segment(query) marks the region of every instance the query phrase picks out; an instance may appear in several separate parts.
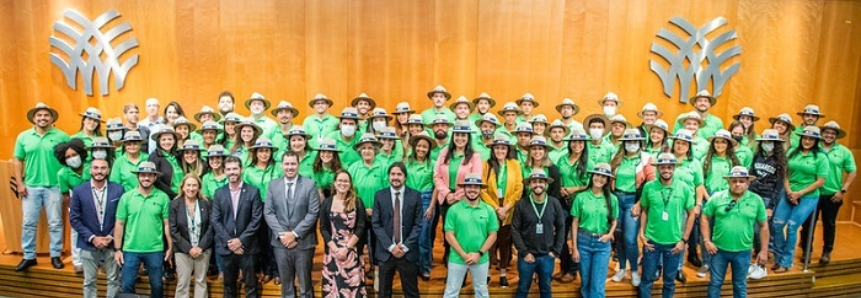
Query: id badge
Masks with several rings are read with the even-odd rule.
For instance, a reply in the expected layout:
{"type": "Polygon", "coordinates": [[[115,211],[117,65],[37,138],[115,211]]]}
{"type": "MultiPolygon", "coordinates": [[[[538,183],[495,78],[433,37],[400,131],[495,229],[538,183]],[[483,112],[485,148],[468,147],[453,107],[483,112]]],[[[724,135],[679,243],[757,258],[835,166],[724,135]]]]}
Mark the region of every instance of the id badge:
{"type": "Polygon", "coordinates": [[[543,234],[543,223],[539,223],[537,224],[536,225],[536,234],[543,234]]]}
{"type": "Polygon", "coordinates": [[[665,211],[663,211],[662,216],[662,220],[664,221],[668,221],[669,219],[669,214],[665,211]]]}
{"type": "Polygon", "coordinates": [[[501,188],[497,188],[496,192],[497,194],[497,198],[503,198],[503,192],[501,188]]]}

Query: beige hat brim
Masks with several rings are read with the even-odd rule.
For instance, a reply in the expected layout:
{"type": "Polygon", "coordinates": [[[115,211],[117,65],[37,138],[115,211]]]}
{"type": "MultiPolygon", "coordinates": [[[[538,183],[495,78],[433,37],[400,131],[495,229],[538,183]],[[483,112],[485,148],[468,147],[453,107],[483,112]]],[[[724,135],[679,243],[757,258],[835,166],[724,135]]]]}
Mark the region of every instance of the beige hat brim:
{"type": "Polygon", "coordinates": [[[34,108],[29,110],[27,113],[27,118],[30,123],[35,124],[33,120],[35,113],[39,110],[47,110],[51,114],[53,119],[53,124],[54,122],[55,124],[59,117],[59,113],[54,109],[49,107],[37,107],[39,108],[34,108]]]}
{"type": "Polygon", "coordinates": [[[275,117],[277,117],[278,112],[281,110],[287,109],[290,110],[293,115],[294,118],[298,116],[299,114],[299,110],[293,107],[288,107],[290,108],[277,108],[271,111],[271,114],[275,117]]]}
{"type": "Polygon", "coordinates": [[[245,107],[250,110],[250,106],[251,102],[256,101],[262,101],[264,104],[264,111],[269,109],[271,107],[271,103],[268,99],[262,98],[250,98],[245,100],[245,107]]]}
{"type": "Polygon", "coordinates": [[[331,99],[325,98],[327,99],[312,99],[309,101],[309,105],[312,109],[314,106],[314,104],[318,101],[325,101],[329,106],[330,108],[333,104],[333,102],[331,99]]]}
{"type": "Polygon", "coordinates": [[[213,116],[213,121],[218,121],[222,118],[220,114],[215,112],[211,112],[201,113],[199,112],[193,115],[194,119],[198,122],[203,122],[200,120],[200,116],[204,114],[212,114],[213,116]]]}
{"type": "Polygon", "coordinates": [[[360,100],[365,100],[369,102],[371,107],[370,106],[370,110],[373,110],[377,105],[374,99],[369,97],[356,97],[358,98],[354,98],[351,102],[351,106],[355,108],[360,100]]]}

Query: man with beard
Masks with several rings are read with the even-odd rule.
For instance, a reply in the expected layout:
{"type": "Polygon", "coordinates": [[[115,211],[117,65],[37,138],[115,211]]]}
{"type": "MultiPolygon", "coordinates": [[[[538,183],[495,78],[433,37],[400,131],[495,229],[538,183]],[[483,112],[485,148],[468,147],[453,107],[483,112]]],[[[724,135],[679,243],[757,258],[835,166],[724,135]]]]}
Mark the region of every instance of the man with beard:
{"type": "Polygon", "coordinates": [[[257,237],[258,230],[263,220],[263,206],[258,188],[242,183],[242,162],[238,157],[228,156],[223,162],[228,180],[228,184],[216,190],[213,200],[211,215],[211,222],[216,233],[215,242],[216,253],[221,256],[223,263],[222,271],[224,279],[224,297],[231,298],[238,297],[237,290],[237,279],[241,270],[244,274],[245,292],[245,297],[254,298],[259,296],[257,288],[257,279],[255,275],[255,254],[259,252],[259,248],[253,244],[259,243],[257,237]]]}
{"type": "Polygon", "coordinates": [[[338,129],[339,120],[336,117],[328,113],[328,109],[333,105],[333,101],[321,93],[317,93],[314,98],[309,101],[309,106],[314,110],[314,114],[307,116],[303,122],[303,126],[312,137],[309,141],[310,148],[317,148],[321,140],[328,135],[338,129]]]}
{"type": "Polygon", "coordinates": [[[427,93],[427,97],[432,100],[433,106],[427,109],[421,113],[423,123],[428,124],[432,122],[440,115],[444,115],[449,123],[453,123],[455,119],[455,114],[448,108],[444,106],[445,102],[451,98],[451,94],[443,86],[439,85],[427,93]]]}
{"type": "MultiPolygon", "coordinates": [[[[570,128],[561,121],[557,119],[552,122],[549,126],[547,135],[549,136],[551,149],[548,153],[548,157],[553,163],[557,163],[558,160],[568,154],[567,143],[563,140],[570,132],[570,128]]],[[[582,125],[578,129],[582,130],[582,125]]]]}
{"type": "Polygon", "coordinates": [[[481,298],[489,297],[487,282],[489,266],[489,256],[487,252],[496,240],[496,234],[499,228],[499,224],[494,209],[480,199],[481,189],[488,187],[482,181],[481,174],[468,174],[459,186],[464,188],[465,198],[451,206],[446,217],[444,226],[445,238],[451,246],[452,252],[449,259],[444,297],[449,298],[458,297],[467,271],[469,271],[472,278],[475,297],[481,298]]]}
{"type": "Polygon", "coordinates": [[[260,136],[266,137],[270,139],[273,139],[278,130],[279,124],[273,120],[265,116],[264,112],[270,108],[271,104],[269,100],[265,98],[261,93],[254,92],[250,98],[246,99],[245,103],[246,109],[247,107],[252,114],[247,118],[254,121],[255,124],[262,129],[262,133],[260,136]]]}
{"type": "Polygon", "coordinates": [[[430,153],[430,157],[432,161],[436,161],[442,149],[448,145],[449,141],[449,136],[448,132],[450,127],[452,126],[452,122],[448,120],[449,118],[444,115],[437,115],[429,125],[428,123],[429,128],[430,128],[436,144],[435,148],[432,149],[430,153]]]}
{"type": "Polygon", "coordinates": [[[658,170],[660,174],[659,179],[647,182],[643,188],[642,197],[640,201],[641,205],[639,238],[643,244],[643,279],[640,285],[640,297],[651,297],[653,283],[657,280],[656,276],[659,265],[663,263],[663,284],[662,293],[663,297],[673,297],[675,287],[674,280],[678,274],[682,258],[681,253],[688,241],[695,217],[694,209],[695,203],[694,190],[682,180],[674,179],[674,171],[679,164],[672,153],[661,153],[653,164],[658,170]]]}
{"type": "MultiPolygon", "coordinates": [[[[700,222],[701,231],[707,252],[713,255],[710,268],[711,278],[709,283],[707,297],[712,298],[717,298],[721,296],[721,287],[724,283],[727,267],[732,266],[732,280],[734,297],[746,297],[746,282],[753,245],[754,229],[758,228],[762,247],[768,247],[769,231],[765,207],[762,199],[754,193],[747,190],[751,180],[756,178],[749,174],[747,168],[736,166],[731,169],[729,175],[725,176],[730,187],[728,191],[718,192],[704,205],[700,222]],[[715,223],[712,230],[711,222],[715,223]]],[[[756,264],[763,265],[768,261],[768,249],[762,249],[756,256],[756,264]]]]}
{"type": "Polygon", "coordinates": [[[847,136],[846,132],[842,130],[837,122],[831,121],[820,127],[822,137],[820,147],[825,154],[829,161],[828,170],[824,185],[820,190],[820,197],[816,211],[802,226],[800,246],[806,249],[808,230],[810,226],[810,221],[814,221],[812,227],[816,228],[816,221],[821,211],[823,226],[823,250],[819,263],[824,264],[830,263],[830,254],[833,249],[836,230],[836,221],[839,210],[843,203],[845,194],[855,180],[857,167],[853,154],[848,148],[836,142],[838,140],[847,136]]]}
{"type": "MultiPolygon", "coordinates": [[[[711,137],[719,130],[724,128],[723,121],[718,117],[710,113],[708,110],[716,104],[716,98],[711,95],[707,90],[702,90],[689,100],[690,104],[695,107],[695,111],[690,113],[697,113],[699,117],[704,123],[700,126],[697,135],[698,136],[704,139],[711,137]]],[[[676,125],[674,129],[674,134],[682,128],[691,129],[684,125],[676,125]]],[[[682,118],[686,117],[686,113],[682,113],[677,118],[677,123],[682,123],[682,118]]]]}
{"type": "Polygon", "coordinates": [[[790,136],[791,147],[799,146],[801,137],[798,134],[804,131],[804,127],[809,126],[816,126],[816,123],[821,119],[825,117],[825,115],[821,114],[821,111],[817,105],[809,104],[800,112],[796,113],[797,115],[801,116],[802,120],[802,124],[795,127],[795,129],[790,136]]]}
{"type": "Polygon", "coordinates": [[[282,100],[275,109],[270,112],[278,121],[278,127],[273,134],[272,143],[278,148],[289,148],[289,138],[286,137],[291,129],[294,125],[292,121],[299,113],[298,109],[294,108],[291,103],[282,100]]]}
{"type": "Polygon", "coordinates": [[[392,283],[396,270],[400,276],[401,284],[404,297],[416,298],[420,296],[418,289],[419,255],[418,238],[422,228],[423,220],[423,211],[420,193],[405,186],[407,174],[405,165],[401,162],[396,162],[389,167],[388,172],[390,187],[384,188],[375,194],[372,216],[372,224],[376,237],[374,253],[379,263],[379,297],[388,298],[392,296],[392,283]]]}
{"type": "MultiPolygon", "coordinates": [[[[217,106],[222,117],[220,118],[225,118],[228,114],[234,112],[235,108],[235,99],[233,95],[230,91],[223,91],[218,95],[217,106]]],[[[223,124],[221,121],[219,124],[223,124]]]]}
{"type": "Polygon", "coordinates": [[[520,278],[516,294],[517,298],[524,298],[528,296],[532,281],[529,277],[534,276],[537,271],[540,296],[544,298],[551,297],[551,276],[554,270],[556,257],[561,254],[563,244],[566,240],[565,227],[567,214],[561,205],[559,199],[548,195],[545,189],[554,181],[541,169],[536,169],[523,181],[531,188],[531,193],[525,198],[516,202],[512,222],[512,240],[518,252],[518,271],[520,278]]]}
{"type": "Polygon", "coordinates": [[[488,113],[483,115],[480,119],[475,121],[475,125],[480,131],[480,137],[474,139],[473,149],[481,155],[482,160],[488,160],[491,155],[491,146],[497,133],[498,128],[502,126],[498,119],[492,114],[488,113]]]}
{"type": "Polygon", "coordinates": [[[574,103],[572,99],[568,98],[564,98],[562,103],[558,104],[555,108],[560,114],[561,118],[561,122],[567,127],[568,127],[569,131],[574,129],[583,130],[583,124],[573,118],[575,115],[579,114],[580,109],[578,105],[574,103]]]}
{"type": "Polygon", "coordinates": [[[163,298],[163,284],[162,280],[163,262],[169,260],[172,254],[172,240],[169,228],[169,206],[170,200],[164,192],[154,187],[154,182],[159,174],[153,162],[146,161],[141,163],[133,173],[137,174],[139,184],[137,189],[124,193],[117,206],[116,213],[116,219],[113,238],[115,251],[114,256],[116,263],[122,267],[122,293],[135,293],[135,284],[138,277],[138,271],[142,262],[149,275],[151,298],[163,298]]]}
{"type": "Polygon", "coordinates": [[[514,132],[516,139],[516,155],[517,159],[522,163],[520,164],[525,164],[529,156],[529,144],[533,136],[535,136],[534,131],[529,123],[521,123],[514,132]]]}
{"type": "Polygon", "coordinates": [[[489,110],[494,107],[496,103],[494,99],[488,94],[483,92],[477,97],[472,100],[472,102],[475,108],[475,112],[468,117],[471,122],[475,122],[479,120],[491,111],[489,110]]]}
{"type": "Polygon", "coordinates": [[[63,229],[62,208],[63,202],[59,186],[58,174],[62,167],[58,160],[54,157],[54,149],[57,145],[69,141],[69,135],[53,126],[59,115],[57,111],[42,103],[38,103],[34,108],[28,111],[27,118],[34,126],[20,133],[17,137],[14,149],[14,178],[17,186],[16,193],[22,200],[22,226],[21,243],[24,254],[23,258],[14,270],[22,271],[37,264],[36,255],[36,234],[41,208],[45,207],[49,227],[51,263],[56,270],[64,267],[61,257],[61,251],[63,247],[63,229]]]}
{"type": "Polygon", "coordinates": [[[113,247],[113,230],[116,220],[115,216],[119,200],[125,191],[121,185],[106,181],[110,169],[107,161],[103,159],[94,159],[91,164],[90,169],[91,180],[74,188],[71,195],[69,220],[71,225],[79,234],[77,246],[82,250],[82,263],[84,275],[83,288],[83,298],[97,298],[97,287],[98,267],[103,264],[107,279],[106,297],[114,297],[118,292],[120,287],[118,267],[115,261],[113,247]]]}

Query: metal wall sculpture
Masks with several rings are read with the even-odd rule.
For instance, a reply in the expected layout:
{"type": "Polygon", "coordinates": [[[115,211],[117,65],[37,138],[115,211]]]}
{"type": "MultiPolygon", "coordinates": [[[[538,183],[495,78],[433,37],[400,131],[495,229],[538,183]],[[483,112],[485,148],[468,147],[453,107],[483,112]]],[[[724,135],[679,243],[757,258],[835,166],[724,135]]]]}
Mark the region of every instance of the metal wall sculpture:
{"type": "Polygon", "coordinates": [[[733,45],[720,52],[716,51],[724,45],[733,41],[737,38],[736,30],[731,30],[721,33],[711,40],[706,37],[728,23],[724,17],[718,17],[698,28],[686,20],[680,17],[673,17],[669,23],[683,30],[686,36],[681,36],[665,28],[659,30],[657,37],[666,40],[677,49],[670,49],[656,41],[651,45],[651,51],[670,64],[669,68],[665,68],[660,61],[653,58],[650,62],[650,69],[661,79],[664,94],[669,97],[673,96],[676,77],[679,82],[679,98],[682,103],[687,102],[692,81],[696,84],[694,91],[706,90],[710,80],[713,87],[712,94],[717,97],[721,94],[726,83],[740,69],[740,62],[735,62],[722,71],[721,66],[734,57],[741,54],[741,45],[733,45]]]}
{"type": "Polygon", "coordinates": [[[50,53],[50,60],[64,73],[67,85],[74,90],[77,90],[76,74],[81,73],[85,91],[88,96],[93,96],[93,74],[97,75],[101,95],[108,95],[108,85],[110,74],[114,75],[114,85],[117,91],[122,89],[129,71],[133,67],[138,63],[139,57],[136,53],[120,63],[121,56],[129,50],[138,46],[137,38],[132,37],[120,43],[115,47],[111,45],[113,41],[133,29],[127,22],[120,23],[104,32],[102,30],[108,23],[121,16],[114,10],[108,11],[91,21],[75,10],[68,9],[63,13],[64,17],[74,22],[73,26],[60,20],[53,25],[56,35],[49,38],[50,45],[62,52],[69,58],[68,62],[60,55],[56,53],[50,53]],[[57,32],[67,37],[69,42],[58,37],[57,32]],[[76,27],[81,28],[80,32],[76,27]]]}

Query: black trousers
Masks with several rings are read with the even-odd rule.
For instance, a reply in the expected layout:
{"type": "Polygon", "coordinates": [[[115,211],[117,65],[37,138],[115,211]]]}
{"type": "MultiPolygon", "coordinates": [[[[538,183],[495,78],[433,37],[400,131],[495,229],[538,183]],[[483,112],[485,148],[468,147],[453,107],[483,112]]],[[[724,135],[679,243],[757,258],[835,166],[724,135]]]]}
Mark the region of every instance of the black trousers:
{"type": "Polygon", "coordinates": [[[223,262],[223,285],[225,298],[234,298],[240,296],[236,293],[238,292],[237,282],[238,274],[240,269],[244,272],[245,286],[245,298],[255,298],[259,297],[258,292],[257,278],[255,272],[255,260],[258,254],[251,254],[237,255],[232,253],[227,255],[221,255],[223,262]]]}
{"type": "MultiPolygon", "coordinates": [[[[391,255],[388,260],[379,262],[379,279],[380,277],[379,294],[379,298],[388,298],[392,297],[393,280],[396,270],[400,276],[404,297],[411,298],[419,298],[418,283],[418,261],[409,261],[405,256],[401,258],[396,258],[391,255]]],[[[409,251],[412,254],[418,254],[418,252],[409,251]]]]}
{"type": "MultiPolygon", "coordinates": [[[[563,245],[563,248],[561,252],[559,257],[560,261],[560,268],[562,272],[570,274],[576,276],[577,272],[579,269],[579,263],[574,262],[573,257],[571,254],[569,244],[568,246],[567,235],[566,240],[563,245]]],[[[566,219],[566,223],[564,231],[565,235],[571,234],[571,228],[573,221],[573,217],[567,214],[566,219]]],[[[577,237],[574,234],[573,237],[577,237]]]]}
{"type": "MultiPolygon", "coordinates": [[[[814,213],[809,216],[801,228],[801,233],[799,236],[799,244],[803,250],[807,244],[808,227],[813,220],[813,225],[814,231],[810,231],[811,233],[815,232],[816,225],[816,221],[819,217],[821,212],[821,218],[823,225],[823,253],[828,253],[832,252],[835,240],[836,228],[836,219],[843,202],[835,203],[831,201],[834,195],[821,195],[818,204],[818,206],[814,213]]],[[[814,250],[811,247],[811,252],[814,250]]]]}
{"type": "MultiPolygon", "coordinates": [[[[447,212],[451,205],[449,205],[447,201],[444,200],[442,204],[436,205],[436,210],[434,218],[432,225],[431,242],[435,241],[436,233],[439,224],[442,223],[444,227],[445,219],[447,212]]],[[[450,251],[450,247],[449,243],[445,240],[444,231],[443,232],[443,243],[444,247],[443,264],[447,265],[448,258],[450,251]]],[[[454,190],[451,191],[454,192],[454,190]]]]}

